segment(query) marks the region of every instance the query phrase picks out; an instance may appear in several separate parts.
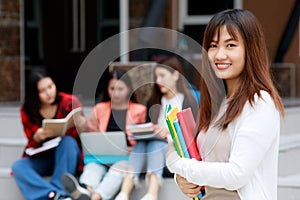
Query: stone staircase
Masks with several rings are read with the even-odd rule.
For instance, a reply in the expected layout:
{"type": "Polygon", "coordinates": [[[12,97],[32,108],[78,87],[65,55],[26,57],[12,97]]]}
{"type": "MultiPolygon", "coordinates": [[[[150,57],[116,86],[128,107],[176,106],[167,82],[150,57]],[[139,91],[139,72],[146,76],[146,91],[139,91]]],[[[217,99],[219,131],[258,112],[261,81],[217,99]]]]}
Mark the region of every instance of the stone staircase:
{"type": "MultiPolygon", "coordinates": [[[[298,108],[286,108],[286,117],[282,120],[280,148],[279,158],[278,189],[278,200],[298,200],[300,195],[300,161],[298,158],[300,154],[300,107],[298,108]]],[[[21,157],[26,141],[23,131],[19,115],[19,106],[0,106],[0,125],[1,129],[0,138],[0,193],[2,197],[0,199],[11,200],[24,200],[11,174],[10,166],[17,159],[21,157]]],[[[171,178],[165,178],[164,183],[159,194],[159,200],[169,199],[178,200],[189,199],[183,195],[171,178]]],[[[142,188],[133,191],[131,200],[138,200],[145,192],[145,187],[140,187],[142,188]]],[[[85,111],[90,110],[88,107],[85,111]]]]}
{"type": "Polygon", "coordinates": [[[0,112],[0,125],[1,129],[0,138],[0,193],[4,199],[11,200],[21,200],[23,199],[19,191],[11,174],[11,166],[13,162],[17,159],[21,157],[24,148],[26,143],[26,139],[22,130],[22,127],[19,115],[19,108],[16,106],[10,107],[4,106],[6,107],[1,107],[0,112]]]}
{"type": "MultiPolygon", "coordinates": [[[[4,107],[6,108],[0,106],[0,125],[1,129],[0,138],[0,188],[1,200],[24,200],[11,174],[11,166],[13,162],[21,157],[23,151],[26,144],[26,139],[23,132],[21,123],[19,115],[19,109],[17,106],[11,107],[4,107]]],[[[165,178],[164,182],[159,194],[159,199],[172,199],[189,200],[177,187],[172,178],[165,178]]],[[[136,200],[140,199],[146,192],[146,189],[145,182],[141,182],[145,187],[142,187],[133,191],[131,199],[136,200]]],[[[92,109],[86,107],[84,110],[86,114],[92,109]]]]}
{"type": "Polygon", "coordinates": [[[278,172],[278,200],[298,200],[300,195],[300,162],[299,158],[300,152],[300,122],[299,124],[300,116],[300,106],[295,108],[286,108],[286,115],[281,124],[281,133],[280,146],[278,172]]]}

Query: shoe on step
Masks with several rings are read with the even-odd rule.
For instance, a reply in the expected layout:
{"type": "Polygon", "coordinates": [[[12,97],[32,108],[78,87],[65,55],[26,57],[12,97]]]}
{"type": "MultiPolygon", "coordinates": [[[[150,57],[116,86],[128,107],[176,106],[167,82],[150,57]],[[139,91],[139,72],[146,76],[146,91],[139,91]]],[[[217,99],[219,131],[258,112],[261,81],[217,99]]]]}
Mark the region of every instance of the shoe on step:
{"type": "Polygon", "coordinates": [[[77,200],[90,200],[90,195],[89,191],[85,188],[81,186],[80,185],[76,178],[71,174],[67,173],[66,172],[63,176],[62,174],[61,181],[63,186],[65,190],[69,193],[72,198],[72,199],[77,200]]]}

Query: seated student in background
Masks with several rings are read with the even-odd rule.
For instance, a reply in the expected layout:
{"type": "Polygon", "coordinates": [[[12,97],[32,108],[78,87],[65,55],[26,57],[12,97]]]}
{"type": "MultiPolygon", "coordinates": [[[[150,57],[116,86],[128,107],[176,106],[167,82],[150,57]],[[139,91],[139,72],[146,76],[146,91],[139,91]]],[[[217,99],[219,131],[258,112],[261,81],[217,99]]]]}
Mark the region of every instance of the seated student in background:
{"type": "MultiPolygon", "coordinates": [[[[82,170],[83,164],[81,157],[81,149],[80,142],[76,128],[70,128],[62,138],[58,146],[54,149],[32,157],[27,157],[24,152],[23,158],[14,162],[12,168],[15,180],[24,197],[28,200],[51,199],[59,200],[70,199],[64,189],[61,183],[61,176],[65,173],[75,174],[78,170],[82,170]],[[46,181],[42,176],[51,176],[50,182],[46,181]]],[[[83,106],[75,96],[57,91],[56,85],[46,72],[41,69],[36,69],[31,71],[26,81],[25,95],[25,99],[20,111],[25,134],[28,140],[26,147],[38,147],[44,142],[53,137],[53,131],[49,129],[41,128],[43,119],[57,119],[66,117],[69,112],[78,107],[83,106]]]]}
{"type": "Polygon", "coordinates": [[[151,120],[154,125],[154,132],[163,139],[159,140],[155,139],[151,140],[138,140],[134,146],[129,158],[128,165],[129,166],[128,171],[124,179],[121,190],[115,200],[126,200],[130,199],[130,194],[135,184],[138,186],[139,177],[142,172],[145,162],[147,163],[146,171],[147,170],[146,178],[148,186],[148,192],[140,199],[145,200],[157,200],[158,196],[159,188],[162,182],[162,176],[165,165],[165,155],[168,149],[167,136],[169,134],[169,130],[166,124],[165,119],[164,110],[167,104],[171,104],[173,106],[177,106],[180,110],[191,106],[195,119],[197,114],[198,108],[197,102],[186,86],[187,84],[182,74],[183,74],[181,64],[177,58],[172,56],[173,57],[166,57],[159,61],[154,70],[155,82],[149,104],[149,112],[151,120]]]}
{"type": "MultiPolygon", "coordinates": [[[[137,103],[135,96],[133,94],[133,90],[130,78],[128,74],[125,70],[117,69],[110,73],[107,86],[105,89],[101,102],[96,104],[91,113],[91,115],[87,122],[88,131],[99,132],[120,131],[124,131],[126,126],[131,124],[142,123],[146,122],[146,113],[147,109],[144,105],[137,103]]],[[[79,184],[72,174],[65,174],[62,178],[62,182],[66,189],[71,195],[73,199],[78,199],[83,200],[90,199],[94,200],[111,199],[115,196],[120,189],[126,167],[127,161],[120,161],[111,166],[108,171],[108,166],[94,163],[89,163],[84,166],[83,172],[79,179],[79,184]]],[[[135,141],[128,141],[129,152],[135,141]]]]}

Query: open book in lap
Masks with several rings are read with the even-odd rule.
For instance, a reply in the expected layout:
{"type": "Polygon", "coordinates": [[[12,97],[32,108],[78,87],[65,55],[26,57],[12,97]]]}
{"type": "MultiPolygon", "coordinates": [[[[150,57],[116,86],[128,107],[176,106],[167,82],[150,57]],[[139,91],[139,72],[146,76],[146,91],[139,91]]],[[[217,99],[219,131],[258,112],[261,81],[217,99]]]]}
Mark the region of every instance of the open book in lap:
{"type": "Polygon", "coordinates": [[[40,155],[46,153],[51,150],[58,146],[61,140],[61,136],[65,135],[66,131],[70,128],[71,128],[75,126],[74,120],[76,116],[81,114],[82,109],[83,108],[79,107],[77,108],[72,110],[65,118],[59,119],[44,119],[42,123],[42,128],[52,129],[54,132],[53,138],[46,141],[39,147],[35,148],[27,148],[24,152],[29,156],[35,156],[40,155]]]}
{"type": "Polygon", "coordinates": [[[70,128],[71,128],[75,126],[74,120],[76,116],[81,114],[82,108],[80,107],[77,108],[72,110],[65,118],[59,119],[44,119],[42,123],[42,127],[45,128],[52,129],[54,132],[54,137],[57,137],[65,135],[66,131],[70,128]]]}

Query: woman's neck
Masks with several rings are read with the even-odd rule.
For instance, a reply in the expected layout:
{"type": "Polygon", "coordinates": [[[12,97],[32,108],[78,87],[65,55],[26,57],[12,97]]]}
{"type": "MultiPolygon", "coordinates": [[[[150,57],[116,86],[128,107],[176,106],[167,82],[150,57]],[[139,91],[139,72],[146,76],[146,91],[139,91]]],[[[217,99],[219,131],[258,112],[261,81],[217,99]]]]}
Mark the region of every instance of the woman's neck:
{"type": "Polygon", "coordinates": [[[118,103],[113,103],[112,101],[112,109],[117,110],[124,110],[128,108],[128,102],[118,103]]]}
{"type": "Polygon", "coordinates": [[[39,110],[40,113],[43,118],[54,118],[57,111],[57,104],[42,104],[40,109],[39,110]]]}
{"type": "Polygon", "coordinates": [[[164,94],[164,97],[167,99],[171,99],[175,97],[178,93],[177,90],[173,90],[171,91],[172,90],[168,91],[168,92],[164,94]]]}
{"type": "Polygon", "coordinates": [[[232,80],[226,80],[225,83],[226,81],[226,85],[227,91],[226,98],[228,98],[232,97],[237,90],[239,85],[239,81],[238,79],[234,79],[232,80]]]}

